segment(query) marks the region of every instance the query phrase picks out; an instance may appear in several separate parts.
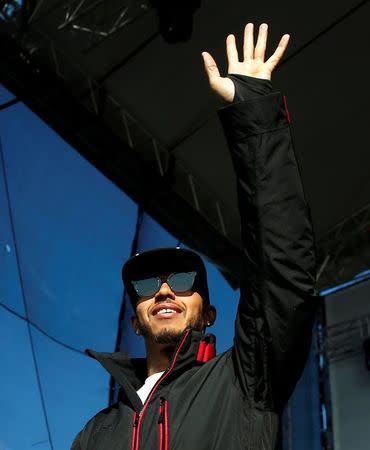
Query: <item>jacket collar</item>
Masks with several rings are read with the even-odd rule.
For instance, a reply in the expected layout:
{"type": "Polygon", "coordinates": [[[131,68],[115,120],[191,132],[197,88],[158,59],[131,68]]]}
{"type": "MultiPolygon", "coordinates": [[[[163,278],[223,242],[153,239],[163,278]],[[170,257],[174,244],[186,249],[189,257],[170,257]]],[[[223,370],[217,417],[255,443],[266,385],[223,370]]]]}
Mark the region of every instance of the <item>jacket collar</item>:
{"type": "MultiPolygon", "coordinates": [[[[110,374],[115,380],[119,384],[125,389],[127,388],[127,380],[136,391],[144,384],[147,374],[146,358],[130,358],[127,353],[119,352],[96,352],[90,349],[86,349],[85,353],[99,362],[110,374]]],[[[194,366],[203,364],[197,361],[200,346],[202,341],[215,340],[215,336],[210,334],[206,335],[199,331],[189,329],[184,331],[181,339],[175,351],[169,367],[172,365],[171,374],[166,378],[165,382],[175,378],[185,371],[194,366]],[[174,361],[175,355],[177,359],[174,361]],[[180,348],[178,352],[176,350],[180,348]]]]}

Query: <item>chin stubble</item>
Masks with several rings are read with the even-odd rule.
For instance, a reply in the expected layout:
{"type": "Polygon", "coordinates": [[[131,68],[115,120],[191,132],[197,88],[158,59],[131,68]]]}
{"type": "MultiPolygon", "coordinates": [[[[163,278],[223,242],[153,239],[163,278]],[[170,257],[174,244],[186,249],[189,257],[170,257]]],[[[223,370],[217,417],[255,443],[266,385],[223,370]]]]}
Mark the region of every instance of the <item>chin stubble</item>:
{"type": "Polygon", "coordinates": [[[168,344],[176,346],[180,339],[184,330],[176,330],[169,328],[165,328],[154,334],[150,328],[145,325],[140,324],[139,327],[140,334],[147,339],[152,339],[155,343],[160,344],[168,344]]]}
{"type": "Polygon", "coordinates": [[[145,338],[152,339],[155,343],[160,344],[164,344],[176,346],[179,342],[185,330],[190,327],[190,328],[200,330],[201,328],[201,316],[185,326],[183,330],[178,330],[169,328],[165,328],[161,330],[157,333],[153,333],[150,327],[145,324],[139,323],[139,330],[141,335],[145,338]]]}

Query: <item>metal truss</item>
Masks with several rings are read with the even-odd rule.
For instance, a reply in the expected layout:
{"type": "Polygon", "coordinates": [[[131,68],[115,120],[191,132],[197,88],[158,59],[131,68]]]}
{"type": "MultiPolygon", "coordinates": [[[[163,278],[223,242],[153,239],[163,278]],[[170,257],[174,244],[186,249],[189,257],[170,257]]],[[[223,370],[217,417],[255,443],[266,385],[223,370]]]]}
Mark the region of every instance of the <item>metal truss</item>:
{"type": "Polygon", "coordinates": [[[134,0],[114,1],[110,1],[109,8],[107,8],[107,3],[103,0],[74,0],[65,5],[65,17],[58,27],[59,30],[68,28],[95,35],[104,38],[108,37],[123,27],[128,25],[147,12],[152,7],[147,0],[142,0],[138,2],[134,0]]]}
{"type": "Polygon", "coordinates": [[[341,322],[337,324],[326,327],[326,338],[324,346],[325,353],[328,363],[332,363],[348,359],[363,353],[363,343],[366,338],[370,337],[370,314],[366,314],[350,320],[341,322]]]}
{"type": "MultiPolygon", "coordinates": [[[[46,0],[40,0],[36,2],[28,20],[30,24],[56,11],[61,11],[62,19],[56,26],[57,30],[72,33],[82,33],[90,36],[90,43],[86,51],[90,50],[103,41],[119,31],[140,19],[153,8],[149,0],[111,0],[107,2],[103,0],[74,0],[58,2],[50,2],[46,0]]],[[[24,4],[28,4],[31,0],[23,0],[24,4]]],[[[12,1],[17,4],[17,0],[12,1]]]]}
{"type": "MultiPolygon", "coordinates": [[[[329,375],[330,365],[364,354],[363,343],[370,335],[370,314],[362,315],[349,320],[340,322],[329,326],[325,325],[325,307],[322,302],[318,315],[317,338],[319,362],[319,382],[320,398],[322,406],[321,411],[322,430],[321,435],[322,449],[329,450],[334,450],[333,427],[333,409],[329,375]]],[[[365,367],[365,357],[363,362],[365,367]]]]}

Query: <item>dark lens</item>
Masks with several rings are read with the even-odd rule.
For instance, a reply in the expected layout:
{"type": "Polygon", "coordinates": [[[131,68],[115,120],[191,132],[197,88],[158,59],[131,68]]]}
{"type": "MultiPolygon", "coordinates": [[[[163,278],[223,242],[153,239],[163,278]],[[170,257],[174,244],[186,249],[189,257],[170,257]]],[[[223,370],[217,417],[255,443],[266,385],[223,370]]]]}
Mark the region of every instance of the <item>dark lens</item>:
{"type": "Polygon", "coordinates": [[[132,283],[138,296],[141,297],[151,296],[153,295],[158,291],[159,287],[159,280],[156,276],[152,278],[132,281],[132,283]]]}
{"type": "Polygon", "coordinates": [[[191,290],[193,286],[196,274],[196,272],[179,272],[177,273],[171,274],[168,278],[168,282],[171,288],[174,292],[185,292],[191,290]]]}

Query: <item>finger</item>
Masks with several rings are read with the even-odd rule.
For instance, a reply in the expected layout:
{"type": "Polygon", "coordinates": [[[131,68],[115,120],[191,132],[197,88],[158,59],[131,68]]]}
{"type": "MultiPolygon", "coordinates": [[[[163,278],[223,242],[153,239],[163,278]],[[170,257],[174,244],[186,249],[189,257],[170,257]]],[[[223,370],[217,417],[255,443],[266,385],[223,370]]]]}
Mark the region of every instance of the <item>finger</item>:
{"type": "Polygon", "coordinates": [[[248,23],[245,28],[244,33],[244,45],[243,50],[244,56],[244,60],[252,59],[254,54],[254,38],[253,31],[254,27],[253,23],[248,23]]]}
{"type": "Polygon", "coordinates": [[[236,46],[235,36],[231,34],[227,36],[226,42],[226,46],[228,62],[229,67],[233,65],[234,64],[239,62],[238,53],[236,46]]]}
{"type": "Polygon", "coordinates": [[[220,77],[220,75],[219,70],[215,61],[213,57],[207,52],[202,52],[202,55],[206,72],[207,73],[210,85],[212,85],[215,80],[216,79],[220,77]]]}
{"type": "Polygon", "coordinates": [[[283,35],[279,43],[279,44],[274,53],[265,63],[271,70],[273,70],[279,62],[283,55],[287,47],[290,38],[290,34],[286,34],[284,35],[283,35]]]}
{"type": "Polygon", "coordinates": [[[264,61],[265,55],[267,38],[268,30],[268,26],[266,23],[262,23],[259,28],[259,32],[257,41],[254,53],[254,58],[258,58],[264,61]]]}

